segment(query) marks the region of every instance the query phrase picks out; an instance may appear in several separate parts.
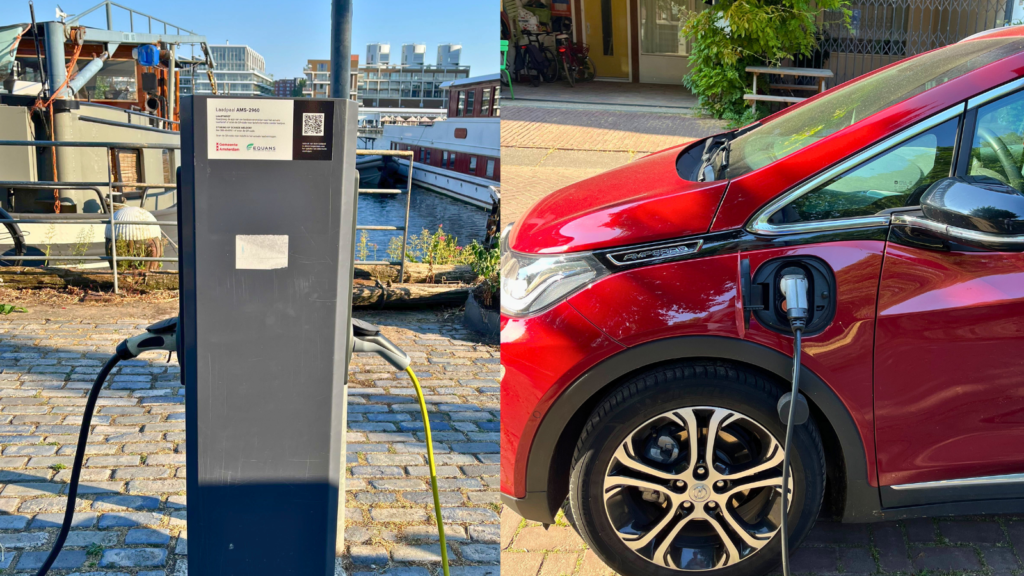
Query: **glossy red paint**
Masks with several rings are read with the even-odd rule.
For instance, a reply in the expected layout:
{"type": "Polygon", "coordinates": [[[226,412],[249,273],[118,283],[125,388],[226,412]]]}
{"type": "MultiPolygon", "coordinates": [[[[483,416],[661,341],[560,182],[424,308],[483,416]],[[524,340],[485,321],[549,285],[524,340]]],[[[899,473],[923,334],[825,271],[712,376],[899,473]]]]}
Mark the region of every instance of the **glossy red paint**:
{"type": "Polygon", "coordinates": [[[511,248],[520,253],[555,254],[598,249],[620,245],[650,242],[706,232],[724,193],[727,182],[696,183],[680,179],[676,169],[676,158],[683,145],[648,156],[619,168],[569,186],[553,193],[538,202],[517,222],[511,233],[511,248]]]}
{"type": "Polygon", "coordinates": [[[749,258],[752,272],[763,263],[782,256],[813,255],[825,261],[835,272],[839,297],[835,321],[824,332],[804,339],[804,364],[831,386],[854,418],[866,450],[869,478],[874,478],[874,431],[870,361],[873,346],[875,305],[884,243],[879,241],[854,241],[761,250],[740,255],[731,254],[640,268],[612,275],[570,298],[570,304],[612,338],[626,346],[677,336],[706,335],[748,339],[792,356],[793,338],[764,328],[752,318],[749,330],[744,331],[741,300],[738,287],[740,258],[749,258]]]}
{"type": "Polygon", "coordinates": [[[882,140],[919,121],[999,85],[1024,76],[1024,54],[1019,54],[980,68],[882,111],[771,164],[731,180],[725,197],[711,227],[712,232],[744,227],[757,210],[779,195],[805,180],[848,157],[854,152],[882,140]]]}
{"type": "Polygon", "coordinates": [[[526,495],[526,466],[530,447],[538,425],[553,402],[583,371],[623,348],[587,321],[565,301],[546,312],[531,318],[520,319],[501,316],[500,337],[504,372],[501,382],[501,492],[520,498],[526,495]]]}
{"type": "Polygon", "coordinates": [[[650,341],[674,336],[698,334],[740,338],[743,325],[739,292],[739,256],[735,254],[724,255],[644,267],[612,275],[571,297],[569,303],[609,336],[627,347],[650,341]]]}
{"type": "Polygon", "coordinates": [[[1014,473],[1024,469],[1024,390],[1020,385],[1024,371],[1024,254],[980,252],[954,253],[888,245],[880,285],[875,364],[875,383],[879,478],[882,486],[1014,473]]]}

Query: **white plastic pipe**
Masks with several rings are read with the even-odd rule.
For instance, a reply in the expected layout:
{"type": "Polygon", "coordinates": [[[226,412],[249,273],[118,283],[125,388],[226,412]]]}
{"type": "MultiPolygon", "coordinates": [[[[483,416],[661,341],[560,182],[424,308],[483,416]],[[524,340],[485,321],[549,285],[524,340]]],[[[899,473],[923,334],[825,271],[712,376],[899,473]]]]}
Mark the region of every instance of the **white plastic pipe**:
{"type": "Polygon", "coordinates": [[[72,97],[102,69],[104,63],[108,57],[108,53],[104,52],[96,57],[78,72],[77,76],[68,83],[68,97],[72,97]]]}

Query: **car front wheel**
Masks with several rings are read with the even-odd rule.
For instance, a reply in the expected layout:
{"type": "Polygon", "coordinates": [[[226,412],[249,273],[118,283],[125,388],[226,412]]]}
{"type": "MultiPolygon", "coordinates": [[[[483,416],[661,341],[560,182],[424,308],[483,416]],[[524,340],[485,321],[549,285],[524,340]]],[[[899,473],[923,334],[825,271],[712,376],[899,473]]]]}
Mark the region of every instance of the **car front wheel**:
{"type": "MultiPolygon", "coordinates": [[[[612,392],[593,412],[578,443],[573,461],[569,499],[575,525],[590,547],[607,564],[623,576],[678,576],[679,572],[701,571],[723,576],[755,576],[768,573],[780,563],[781,479],[785,427],[775,408],[781,392],[760,375],[747,369],[710,362],[696,362],[656,368],[631,379],[612,392]]],[[[794,429],[791,461],[790,544],[794,549],[810,529],[821,507],[826,476],[821,438],[812,420],[794,429]]]]}

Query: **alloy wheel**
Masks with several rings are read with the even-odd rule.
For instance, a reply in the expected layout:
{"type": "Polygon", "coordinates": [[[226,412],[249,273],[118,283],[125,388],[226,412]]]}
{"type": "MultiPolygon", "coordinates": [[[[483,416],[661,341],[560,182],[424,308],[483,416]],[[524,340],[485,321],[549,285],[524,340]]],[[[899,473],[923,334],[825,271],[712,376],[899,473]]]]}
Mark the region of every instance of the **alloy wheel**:
{"type": "Polygon", "coordinates": [[[605,474],[603,496],[606,513],[620,540],[642,558],[659,566],[681,571],[701,571],[735,565],[765,547],[778,531],[781,520],[781,470],[784,452],[781,443],[758,422],[734,410],[703,406],[674,409],[651,419],[631,432],[615,451],[605,474]]]}

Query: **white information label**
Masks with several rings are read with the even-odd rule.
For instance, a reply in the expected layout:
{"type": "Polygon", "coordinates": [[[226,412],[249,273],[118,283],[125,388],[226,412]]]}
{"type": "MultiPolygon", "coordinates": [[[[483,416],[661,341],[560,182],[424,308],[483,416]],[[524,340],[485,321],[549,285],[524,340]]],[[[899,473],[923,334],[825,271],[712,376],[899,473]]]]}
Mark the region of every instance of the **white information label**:
{"type": "Polygon", "coordinates": [[[288,235],[236,235],[236,269],[267,270],[284,268],[288,267],[288,235]]]}
{"type": "Polygon", "coordinates": [[[270,160],[293,160],[293,141],[294,101],[252,98],[242,99],[222,99],[212,98],[207,100],[208,159],[270,160]]]}

